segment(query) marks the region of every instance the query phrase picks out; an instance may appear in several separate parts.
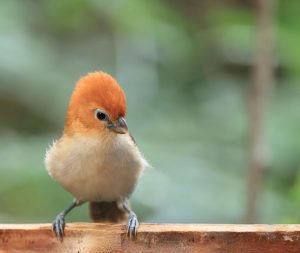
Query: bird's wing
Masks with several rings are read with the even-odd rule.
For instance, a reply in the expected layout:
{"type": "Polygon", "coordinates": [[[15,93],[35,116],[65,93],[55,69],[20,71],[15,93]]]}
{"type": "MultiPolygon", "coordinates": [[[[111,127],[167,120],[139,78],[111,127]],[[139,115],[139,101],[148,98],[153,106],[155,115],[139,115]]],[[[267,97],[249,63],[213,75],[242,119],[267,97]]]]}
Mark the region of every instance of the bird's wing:
{"type": "Polygon", "coordinates": [[[131,139],[134,143],[135,145],[136,143],[136,142],[134,138],[130,132],[129,135],[131,139]]]}

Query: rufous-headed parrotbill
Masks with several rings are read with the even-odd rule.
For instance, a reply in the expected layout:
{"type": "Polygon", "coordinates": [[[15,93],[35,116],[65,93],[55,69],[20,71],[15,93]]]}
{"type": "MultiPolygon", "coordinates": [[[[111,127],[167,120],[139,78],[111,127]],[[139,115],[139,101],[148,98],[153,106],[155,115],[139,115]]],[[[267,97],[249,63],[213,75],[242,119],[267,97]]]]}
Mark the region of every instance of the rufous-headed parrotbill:
{"type": "Polygon", "coordinates": [[[128,218],[127,233],[131,237],[136,235],[139,224],[136,214],[129,207],[128,200],[133,191],[142,172],[149,165],[140,152],[133,138],[130,134],[125,120],[126,112],[126,100],[124,92],[118,83],[108,74],[101,72],[95,72],[82,77],[77,83],[70,100],[63,134],[46,152],[45,164],[50,175],[67,191],[73,195],[74,200],[70,206],[58,214],[52,225],[53,230],[61,241],[64,236],[65,216],[75,207],[89,201],[90,215],[93,221],[121,222],[128,218]]]}

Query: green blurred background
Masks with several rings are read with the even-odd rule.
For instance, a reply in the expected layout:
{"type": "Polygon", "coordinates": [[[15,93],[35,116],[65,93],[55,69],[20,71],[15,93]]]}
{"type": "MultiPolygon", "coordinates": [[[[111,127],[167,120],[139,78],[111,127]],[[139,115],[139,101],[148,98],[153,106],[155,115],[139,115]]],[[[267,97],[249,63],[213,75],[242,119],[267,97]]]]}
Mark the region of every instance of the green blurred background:
{"type": "MultiPolygon", "coordinates": [[[[134,208],[141,220],[146,222],[243,223],[246,211],[249,134],[249,120],[247,103],[255,52],[256,26],[254,6],[247,0],[204,1],[156,0],[108,1],[86,0],[0,1],[0,223],[51,222],[57,214],[70,203],[72,197],[48,176],[43,161],[47,146],[61,134],[68,100],[75,83],[79,77],[91,71],[102,70],[112,74],[126,90],[128,104],[128,124],[142,151],[153,167],[145,172],[132,198],[134,208]]],[[[300,48],[300,0],[277,1],[275,18],[276,46],[275,55],[276,61],[275,80],[267,108],[265,123],[266,142],[268,147],[268,164],[259,198],[257,223],[296,223],[300,221],[300,48]]],[[[76,209],[68,216],[67,221],[89,221],[86,205],[76,209]]]]}

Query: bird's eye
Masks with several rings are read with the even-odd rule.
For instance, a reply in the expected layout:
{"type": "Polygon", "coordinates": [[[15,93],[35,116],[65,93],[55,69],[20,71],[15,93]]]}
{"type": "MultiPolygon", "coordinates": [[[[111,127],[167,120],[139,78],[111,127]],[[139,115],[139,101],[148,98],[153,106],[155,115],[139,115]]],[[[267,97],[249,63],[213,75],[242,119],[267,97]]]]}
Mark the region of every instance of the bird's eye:
{"type": "Polygon", "coordinates": [[[99,110],[96,110],[95,115],[96,113],[96,118],[101,121],[105,121],[108,120],[108,116],[106,115],[107,114],[99,110]]]}

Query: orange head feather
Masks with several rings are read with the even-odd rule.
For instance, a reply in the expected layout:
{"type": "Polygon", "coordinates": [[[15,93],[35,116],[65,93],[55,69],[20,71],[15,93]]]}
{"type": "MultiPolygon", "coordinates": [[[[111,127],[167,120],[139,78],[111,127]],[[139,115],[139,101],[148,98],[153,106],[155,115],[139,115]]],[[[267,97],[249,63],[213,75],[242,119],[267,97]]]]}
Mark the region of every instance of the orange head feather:
{"type": "Polygon", "coordinates": [[[100,133],[110,126],[119,119],[121,118],[126,126],[124,118],[126,114],[126,98],[124,92],[118,83],[109,75],[103,72],[93,72],[83,77],[78,81],[71,97],[67,113],[66,123],[64,132],[68,135],[72,135],[78,133],[87,135],[100,133]],[[98,111],[105,114],[107,118],[103,120],[98,120],[97,115],[98,111]]]}

